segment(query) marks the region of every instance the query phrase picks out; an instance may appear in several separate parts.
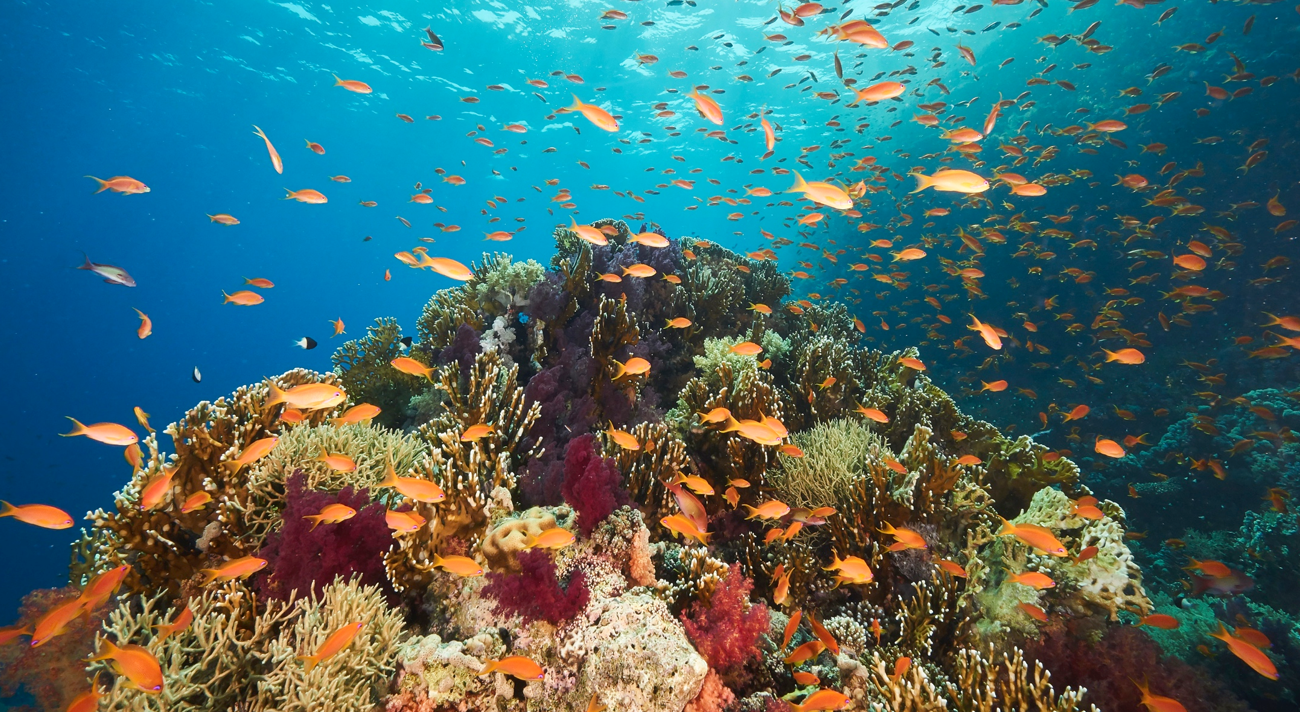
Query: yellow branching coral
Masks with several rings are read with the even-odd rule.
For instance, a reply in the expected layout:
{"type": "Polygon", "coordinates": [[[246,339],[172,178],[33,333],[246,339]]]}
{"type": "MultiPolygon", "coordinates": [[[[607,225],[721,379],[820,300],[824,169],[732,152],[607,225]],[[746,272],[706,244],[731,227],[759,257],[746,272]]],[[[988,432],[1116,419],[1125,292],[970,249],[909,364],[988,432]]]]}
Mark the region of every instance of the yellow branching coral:
{"type": "MultiPolygon", "coordinates": [[[[276,446],[269,454],[250,467],[247,484],[251,504],[246,511],[250,540],[264,539],[278,520],[287,481],[296,471],[304,473],[306,489],[336,492],[348,486],[373,489],[383,480],[389,463],[399,475],[408,473],[424,455],[425,444],[415,437],[377,426],[362,424],[335,425],[326,423],[318,426],[299,426],[284,432],[276,446]],[[355,470],[348,472],[333,469],[320,460],[321,451],[345,455],[356,464],[355,470]]],[[[372,498],[378,498],[385,493],[371,491],[372,498]]]]}
{"type": "Polygon", "coordinates": [[[606,440],[604,450],[606,455],[614,458],[617,466],[627,479],[629,491],[633,499],[641,505],[652,528],[659,526],[660,513],[672,513],[674,505],[670,504],[672,496],[665,484],[673,479],[677,474],[686,472],[690,462],[686,454],[685,444],[673,434],[668,424],[644,422],[632,429],[631,433],[642,445],[639,450],[628,450],[606,440]]]}
{"type": "MultiPolygon", "coordinates": [[[[120,645],[129,643],[143,646],[161,662],[165,683],[161,695],[146,694],[117,683],[100,703],[100,709],[125,712],[161,712],[178,709],[216,712],[238,708],[254,712],[311,712],[322,709],[368,712],[378,703],[394,670],[397,651],[405,636],[400,612],[388,606],[380,589],[337,580],[325,587],[322,597],[285,602],[258,603],[253,592],[236,581],[212,588],[187,602],[195,618],[186,630],[162,639],[155,626],[175,619],[180,610],[166,611],[161,595],[142,601],[123,601],[106,622],[104,636],[120,645]],[[315,654],[323,640],[344,625],[364,621],[363,629],[346,649],[307,672],[297,657],[315,654]]],[[[106,663],[93,663],[89,672],[109,672],[106,663]]]]}
{"type": "MultiPolygon", "coordinates": [[[[262,540],[251,530],[247,511],[252,504],[247,468],[237,469],[231,464],[252,442],[278,434],[283,424],[278,419],[282,407],[265,407],[269,388],[266,383],[243,387],[214,402],[201,402],[180,421],[169,425],[165,432],[170,435],[177,453],[169,458],[162,454],[153,433],[144,442],[150,453],[149,461],[116,496],[115,511],[98,510],[90,514],[93,528],[74,549],[73,576],[75,581],[124,563],[134,564],[124,586],[132,592],[169,590],[175,596],[181,583],[211,562],[253,554],[262,540]],[[161,506],[151,511],[141,511],[140,500],[143,487],[166,468],[173,472],[170,489],[161,506]],[[208,505],[185,514],[178,511],[187,497],[203,492],[213,499],[208,505]]],[[[309,383],[338,383],[338,376],[298,369],[269,380],[282,390],[309,383]]],[[[305,426],[320,424],[334,413],[323,410],[307,412],[305,426]]]]}
{"type": "Polygon", "coordinates": [[[998,654],[992,647],[985,653],[975,649],[965,649],[958,653],[951,682],[946,687],[952,702],[952,709],[958,712],[1010,712],[1024,710],[1039,712],[1077,712],[1082,709],[1097,712],[1096,706],[1081,704],[1086,690],[1066,687],[1058,696],[1050,682],[1051,674],[1036,660],[1031,669],[1020,648],[1011,645],[1011,651],[998,654]]]}
{"type": "Polygon", "coordinates": [[[794,435],[791,441],[804,452],[801,458],[779,455],[779,467],[769,472],[768,483],[774,487],[783,501],[790,505],[812,509],[827,506],[835,506],[849,498],[856,480],[866,476],[869,465],[892,453],[885,442],[867,426],[863,420],[857,417],[830,421],[794,435]]]}
{"type": "Polygon", "coordinates": [[[419,475],[440,485],[447,498],[438,504],[417,503],[415,508],[429,523],[415,532],[397,537],[397,545],[384,558],[391,582],[400,590],[415,588],[422,590],[431,582],[432,560],[448,539],[459,539],[471,549],[477,547],[489,522],[493,490],[514,488],[515,474],[530,457],[538,456],[541,452],[523,451],[522,442],[527,431],[540,412],[540,404],[526,404],[522,387],[517,385],[518,366],[505,367],[501,356],[493,350],[478,354],[467,378],[462,377],[458,363],[439,369],[435,385],[446,395],[441,414],[418,429],[418,437],[428,443],[427,455],[416,468],[419,475]],[[468,430],[476,425],[491,426],[491,432],[478,438],[462,439],[468,430]]]}

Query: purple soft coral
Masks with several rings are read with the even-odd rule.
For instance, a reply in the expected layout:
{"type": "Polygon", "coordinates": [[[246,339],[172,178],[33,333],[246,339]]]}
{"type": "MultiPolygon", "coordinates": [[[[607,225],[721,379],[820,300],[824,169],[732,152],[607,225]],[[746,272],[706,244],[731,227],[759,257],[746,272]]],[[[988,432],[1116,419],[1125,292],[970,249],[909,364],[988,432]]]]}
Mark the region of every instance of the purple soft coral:
{"type": "Polygon", "coordinates": [[[583,572],[577,571],[570,576],[567,589],[561,587],[556,574],[556,569],[547,552],[540,550],[521,551],[517,556],[522,571],[518,574],[488,573],[488,583],[482,590],[483,595],[495,599],[497,613],[518,614],[526,624],[536,620],[545,620],[553,624],[558,624],[575,616],[585,608],[589,599],[589,593],[583,572]]]}
{"type": "Polygon", "coordinates": [[[737,564],[732,564],[725,579],[717,584],[707,605],[697,600],[682,616],[682,622],[689,638],[711,667],[724,676],[735,672],[752,658],[760,654],[757,644],[760,636],[768,630],[770,619],[769,611],[763,603],[750,605],[749,594],[753,587],[753,581],[742,574],[737,564]]]}
{"type": "Polygon", "coordinates": [[[629,503],[629,497],[622,483],[622,477],[613,460],[601,457],[596,436],[588,433],[570,441],[565,457],[562,492],[564,499],[578,514],[578,526],[584,536],[589,535],[594,528],[618,507],[629,503]]]}
{"type": "Polygon", "coordinates": [[[267,559],[270,574],[259,577],[258,588],[263,596],[284,600],[296,589],[300,597],[312,590],[318,593],[337,576],[348,578],[359,576],[364,585],[378,584],[391,593],[383,564],[383,554],[392,544],[391,533],[386,522],[384,505],[371,502],[366,488],[356,492],[349,486],[336,493],[305,489],[305,475],[299,472],[288,479],[282,529],[270,536],[258,556],[267,559]],[[343,522],[313,528],[305,516],[319,513],[327,504],[340,503],[357,510],[355,516],[343,522]]]}

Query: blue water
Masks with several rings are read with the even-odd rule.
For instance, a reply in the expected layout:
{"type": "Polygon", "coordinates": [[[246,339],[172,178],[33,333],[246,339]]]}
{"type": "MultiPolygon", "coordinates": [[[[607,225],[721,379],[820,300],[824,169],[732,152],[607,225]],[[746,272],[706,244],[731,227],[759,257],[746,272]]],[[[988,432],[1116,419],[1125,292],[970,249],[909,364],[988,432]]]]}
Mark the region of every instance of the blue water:
{"type": "MultiPolygon", "coordinates": [[[[1185,5],[1160,28],[1152,24],[1169,2],[1139,9],[1105,3],[1068,15],[1066,3],[1022,4],[954,14],[957,0],[897,8],[877,24],[891,44],[912,39],[914,57],[815,37],[843,11],[869,18],[875,3],[848,2],[798,28],[774,22],[772,3],[699,0],[696,6],[641,2],[346,4],[251,2],[8,2],[0,12],[0,157],[0,299],[4,303],[0,429],[0,498],[53,504],[77,515],[104,506],[131,473],[118,448],[59,436],[69,421],[132,423],[132,406],[141,406],[160,429],[196,403],[293,367],[327,370],[332,349],[380,316],[396,316],[409,331],[429,295],[451,281],[403,266],[391,256],[431,236],[430,254],[470,262],[492,248],[547,261],[555,224],[643,213],[674,237],[692,234],[747,252],[770,244],[758,230],[801,241],[790,221],[798,212],[766,198],[748,206],[706,205],[708,196],[742,197],[746,183],[783,191],[793,176],[749,173],[778,166],[849,182],[872,175],[847,171],[856,159],[872,154],[905,180],[890,178],[863,218],[885,226],[912,185],[908,169],[936,170],[946,142],[911,120],[917,103],[945,101],[977,129],[994,100],[1032,90],[1033,109],[1007,109],[984,151],[990,167],[1002,163],[996,147],[1027,120],[1032,143],[1059,145],[1068,154],[1027,175],[1087,168],[1102,185],[1090,191],[1080,183],[1055,190],[1034,207],[1058,215],[1074,204],[1113,230],[1114,214],[1137,213],[1143,197],[1109,186],[1115,173],[1141,172],[1154,179],[1163,162],[1206,163],[1207,216],[1228,202],[1265,201],[1277,190],[1300,213],[1295,170],[1297,83],[1285,75],[1300,66],[1295,38],[1300,16],[1290,5],[1185,5]],[[1127,151],[1104,146],[1096,157],[1071,152],[1071,138],[1033,135],[1035,127],[1121,117],[1122,108],[1173,90],[1184,94],[1164,108],[1128,118],[1127,151]],[[830,53],[836,49],[861,87],[878,72],[917,68],[902,102],[851,108],[813,95],[839,90],[830,53]],[[1230,49],[1258,76],[1283,75],[1273,86],[1232,102],[1208,101],[1201,82],[1231,71],[1230,49]],[[623,116],[617,137],[573,114],[546,118],[575,94],[623,116]],[[684,94],[699,83],[722,89],[723,127],[700,119],[684,94]],[[243,288],[242,276],[273,279],[264,304],[249,308],[222,304],[221,292],[243,288]],[[1071,41],[1054,50],[1036,37],[1081,32],[1098,19],[1097,38],[1116,49],[1096,56],[1071,41]],[[87,175],[136,177],[152,188],[148,195],[95,194],[87,175]],[[140,286],[124,289],[77,270],[83,256],[129,270],[140,286]],[[765,106],[780,129],[776,155],[765,162],[755,113],[765,106]],[[1255,137],[1271,137],[1269,161],[1247,174],[1235,170],[1255,137]],[[1024,85],[1051,62],[1078,91],[1024,85]],[[330,200],[323,207],[282,200],[284,189],[320,189],[330,200]],[[284,175],[275,174],[252,124],[262,127],[284,157],[284,175]],[[1222,26],[1228,30],[1205,54],[1174,53],[1174,44],[1200,42],[1222,26]],[[373,85],[366,97],[335,87],[331,73],[373,85]],[[447,212],[407,202],[420,181],[447,212]],[[547,178],[572,191],[577,212],[560,209],[547,178]],[[505,244],[482,242],[484,231],[528,227],[505,244]],[[424,26],[432,26],[447,46],[439,53],[421,47],[424,26]],[[141,341],[134,308],[150,315],[155,333],[141,341]],[[1138,156],[1138,144],[1169,143],[1165,157],[1138,156]],[[1148,89],[1144,76],[1162,61],[1174,69],[1148,89]],[[241,225],[211,224],[204,213],[233,213],[241,225]],[[502,155],[466,136],[480,125],[502,155]],[[959,40],[980,58],[972,68],[954,50],[959,40]],[[673,178],[696,179],[696,188],[654,187],[673,178]],[[599,13],[617,6],[630,19],[601,22],[599,13]],[[459,187],[441,182],[438,167],[467,180],[459,187]],[[342,318],[348,334],[331,340],[330,320],[342,318]],[[310,353],[292,345],[304,335],[321,343],[310,353]],[[1214,147],[1191,142],[1210,134],[1231,139],[1214,147]],[[1129,85],[1144,88],[1142,99],[1116,98],[1129,85]],[[656,54],[658,64],[638,66],[633,52],[656,54]],[[667,102],[676,117],[655,118],[657,102],[667,102]],[[939,47],[945,66],[931,67],[931,47],[939,47]],[[611,190],[632,190],[647,202],[614,196],[611,190]],[[702,135],[721,127],[734,144],[702,135]],[[1248,39],[1240,31],[1249,15],[1258,18],[1248,39]],[[526,135],[501,130],[506,123],[524,123],[526,135]],[[304,139],[324,145],[323,157],[308,151],[304,139]],[[433,222],[460,225],[457,233],[439,232],[433,222]],[[780,32],[793,40],[785,45],[762,36],[780,32]],[[828,155],[853,150],[829,169],[828,155]],[[952,94],[924,85],[938,77],[952,94]],[[582,75],[579,85],[552,71],[582,75]]],[[[13,610],[26,590],[63,585],[69,544],[78,530],[48,531],[0,520],[5,542],[0,610],[13,610]]],[[[1232,286],[1241,301],[1205,323],[1237,322],[1246,309],[1284,312],[1296,302],[1287,284],[1245,287],[1268,257],[1297,250],[1258,208],[1231,226],[1251,250],[1238,273],[1213,278],[1232,286]]],[[[896,234],[895,247],[983,220],[983,210],[921,229],[925,208],[958,205],[950,196],[925,193],[905,207],[913,225],[858,234],[855,221],[834,215],[808,238],[850,248],[896,234]]],[[[1026,306],[1055,292],[1008,259],[1020,237],[1009,233],[999,273],[987,267],[988,319],[1010,327],[1015,296],[1026,306]],[[1026,286],[1016,296],[1004,282],[1013,276],[1026,286]]],[[[925,292],[875,299],[883,285],[857,283],[866,298],[853,310],[874,327],[872,312],[925,292]]],[[[937,379],[954,388],[972,365],[944,367],[945,352],[931,350],[937,379]]],[[[1096,350],[1088,339],[1056,336],[1053,359],[1096,350]]],[[[1159,346],[1172,358],[1208,337],[1185,331],[1159,346]]],[[[915,328],[872,335],[893,348],[924,338],[915,328]]],[[[1182,218],[1162,249],[1200,228],[1199,218],[1182,218]]],[[[965,305],[950,309],[949,341],[963,335],[965,305]]],[[[1123,267],[1105,252],[1089,260],[1102,277],[1123,267]]],[[[931,260],[914,285],[947,278],[931,260]]],[[[1030,429],[1036,407],[1001,418],[1030,429]]],[[[816,253],[782,251],[784,268],[816,253]]],[[[1079,297],[1080,319],[1089,320],[1096,301],[1079,297]]],[[[1257,380],[1282,377],[1251,364],[1244,365],[1257,380]]]]}

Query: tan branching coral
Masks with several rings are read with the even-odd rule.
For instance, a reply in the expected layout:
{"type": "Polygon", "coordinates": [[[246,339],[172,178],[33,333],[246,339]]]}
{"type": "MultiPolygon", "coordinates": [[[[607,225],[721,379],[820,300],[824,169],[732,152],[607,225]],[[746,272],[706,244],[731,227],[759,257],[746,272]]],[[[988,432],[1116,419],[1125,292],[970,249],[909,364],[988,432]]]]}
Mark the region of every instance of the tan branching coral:
{"type": "Polygon", "coordinates": [[[829,421],[792,436],[792,441],[804,454],[799,458],[783,455],[778,456],[779,466],[768,473],[768,481],[787,504],[811,509],[827,506],[835,506],[849,498],[856,480],[866,476],[870,463],[879,461],[885,455],[893,456],[886,443],[859,417],[829,421]]]}
{"type": "Polygon", "coordinates": [[[689,465],[685,444],[673,434],[669,425],[663,422],[644,422],[633,428],[630,433],[642,444],[640,450],[626,450],[607,439],[603,449],[607,457],[613,457],[617,467],[627,479],[629,491],[633,499],[641,505],[651,526],[657,526],[661,515],[675,512],[675,505],[671,504],[672,495],[666,486],[677,474],[687,472],[689,465]]]}
{"type": "MultiPolygon", "coordinates": [[[[214,402],[201,402],[179,422],[169,425],[165,432],[171,436],[177,453],[169,458],[162,454],[153,433],[143,441],[150,454],[148,462],[116,496],[115,512],[96,511],[90,514],[93,528],[74,549],[73,576],[75,581],[124,563],[134,564],[125,584],[128,591],[179,592],[179,584],[213,562],[252,554],[261,544],[262,528],[249,523],[248,509],[254,505],[248,486],[248,468],[237,470],[229,464],[253,442],[279,433],[283,425],[278,419],[282,406],[266,407],[268,388],[265,383],[243,387],[214,402]],[[171,488],[162,506],[149,512],[140,511],[140,497],[145,484],[167,466],[174,470],[171,488]],[[182,514],[179,506],[188,496],[206,491],[213,499],[206,507],[182,514]]],[[[282,390],[306,383],[338,383],[338,376],[297,369],[271,380],[282,390]]],[[[319,424],[332,415],[333,411],[310,411],[301,427],[319,424]]]]}
{"type": "Polygon", "coordinates": [[[1036,660],[1031,668],[1020,648],[1012,646],[1010,651],[999,653],[991,647],[987,652],[971,649],[962,650],[957,656],[952,682],[947,685],[947,691],[953,703],[952,708],[957,712],[1009,712],[1023,710],[1038,712],[1077,712],[1081,710],[1098,711],[1094,705],[1083,706],[1082,699],[1087,690],[1066,687],[1058,696],[1050,682],[1051,674],[1036,660]]]}
{"type": "Polygon", "coordinates": [[[475,549],[488,526],[494,490],[514,488],[515,474],[529,458],[542,454],[533,450],[523,451],[522,442],[530,424],[540,415],[539,404],[526,404],[522,388],[517,383],[518,366],[506,367],[497,351],[479,353],[467,377],[463,377],[457,363],[439,369],[435,385],[447,395],[441,415],[418,429],[418,436],[428,444],[427,455],[417,468],[419,475],[437,483],[446,494],[446,499],[438,504],[417,503],[415,508],[429,523],[413,533],[398,537],[395,546],[384,559],[391,581],[400,591],[411,587],[422,591],[431,581],[432,560],[447,539],[458,539],[475,549]],[[492,432],[478,439],[462,440],[462,435],[474,425],[491,425],[492,432]]]}
{"type": "MultiPolygon", "coordinates": [[[[99,705],[109,711],[162,712],[170,710],[221,711],[238,707],[253,712],[307,712],[326,708],[350,712],[367,712],[373,708],[394,669],[396,650],[404,637],[401,613],[388,607],[380,589],[337,580],[319,598],[260,603],[252,591],[238,582],[211,587],[187,603],[195,618],[186,630],[161,640],[155,626],[175,619],[180,609],[168,609],[161,596],[122,603],[106,621],[104,637],[120,645],[129,643],[143,646],[162,663],[165,687],[160,695],[149,695],[117,683],[99,705]],[[325,638],[349,622],[364,621],[365,625],[349,647],[307,672],[297,657],[315,654],[325,638]]],[[[89,673],[108,672],[106,663],[93,663],[89,673]]]]}

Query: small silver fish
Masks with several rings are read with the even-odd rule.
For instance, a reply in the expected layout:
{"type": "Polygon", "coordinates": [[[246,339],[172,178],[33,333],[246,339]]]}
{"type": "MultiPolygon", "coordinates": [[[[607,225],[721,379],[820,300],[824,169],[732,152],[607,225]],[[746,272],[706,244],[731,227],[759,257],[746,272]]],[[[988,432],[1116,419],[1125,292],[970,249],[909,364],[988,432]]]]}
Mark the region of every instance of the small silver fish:
{"type": "Polygon", "coordinates": [[[99,264],[91,262],[84,251],[85,263],[76,269],[90,271],[104,278],[104,281],[110,284],[116,284],[128,287],[135,287],[137,282],[124,270],[115,266],[104,264],[99,264]]]}

